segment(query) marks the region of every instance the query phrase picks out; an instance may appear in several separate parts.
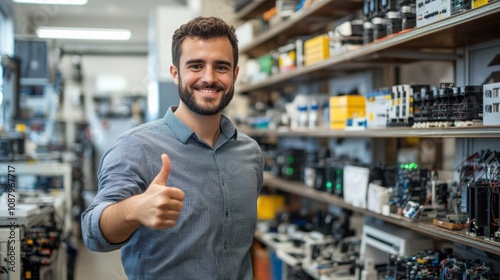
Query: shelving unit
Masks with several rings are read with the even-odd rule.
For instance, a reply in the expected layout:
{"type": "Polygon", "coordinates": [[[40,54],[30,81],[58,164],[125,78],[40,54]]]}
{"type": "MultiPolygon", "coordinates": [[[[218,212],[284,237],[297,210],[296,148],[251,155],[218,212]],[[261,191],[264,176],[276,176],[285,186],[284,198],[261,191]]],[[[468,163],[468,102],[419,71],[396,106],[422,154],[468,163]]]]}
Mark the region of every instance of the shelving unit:
{"type": "Polygon", "coordinates": [[[414,137],[437,138],[495,138],[500,137],[500,126],[472,126],[468,127],[431,128],[427,129],[419,128],[410,128],[406,127],[396,128],[372,129],[356,130],[333,130],[325,128],[292,130],[288,128],[278,128],[277,130],[263,129],[254,129],[246,127],[239,128],[241,131],[251,136],[295,137],[306,137],[329,138],[399,138],[414,137]]]}
{"type": "MultiPolygon", "coordinates": [[[[398,34],[386,37],[356,49],[336,54],[323,61],[307,66],[302,66],[290,71],[274,75],[255,83],[238,85],[237,89],[241,94],[254,93],[265,93],[282,88],[286,85],[302,83],[306,84],[364,70],[390,65],[426,60],[454,61],[464,55],[460,49],[500,38],[500,1],[495,1],[484,6],[464,12],[425,26],[404,31],[398,34]]],[[[362,8],[363,0],[324,0],[317,2],[266,32],[253,39],[251,43],[239,49],[241,53],[253,58],[266,54],[298,36],[311,35],[326,31],[327,23],[337,20],[362,8]]],[[[500,256],[500,243],[486,240],[482,237],[474,237],[467,235],[462,231],[451,231],[434,226],[431,221],[413,221],[399,217],[381,215],[346,203],[342,198],[306,187],[303,183],[280,179],[268,173],[264,176],[264,184],[283,191],[341,207],[362,215],[370,216],[439,239],[445,239],[500,256]]],[[[243,127],[239,129],[251,136],[262,137],[347,138],[404,138],[408,137],[437,138],[500,138],[500,126],[484,127],[475,127],[414,129],[409,127],[347,131],[324,128],[296,130],[281,128],[274,130],[257,130],[243,127]]],[[[242,20],[252,18],[269,8],[275,1],[257,1],[237,15],[242,20]]]]}
{"type": "Polygon", "coordinates": [[[417,222],[405,218],[394,216],[386,216],[364,209],[352,205],[346,202],[340,197],[310,188],[305,187],[302,182],[284,180],[276,177],[269,173],[264,173],[264,181],[275,188],[289,193],[313,199],[322,202],[336,205],[342,208],[350,210],[358,214],[374,217],[383,221],[413,230],[432,237],[440,239],[445,239],[453,242],[457,242],[478,249],[495,254],[499,254],[500,250],[500,243],[486,240],[481,237],[474,237],[467,235],[462,231],[452,231],[440,228],[436,226],[432,225],[432,221],[423,221],[417,222]]]}
{"type": "MultiPolygon", "coordinates": [[[[296,83],[329,78],[348,72],[354,72],[392,63],[410,62],[427,58],[443,60],[448,60],[458,57],[454,50],[464,46],[483,42],[500,37],[500,16],[500,2],[497,1],[484,6],[455,15],[432,24],[417,28],[392,36],[386,37],[357,49],[340,53],[320,62],[307,66],[303,66],[291,71],[275,75],[256,83],[239,85],[238,92],[245,93],[261,90],[270,90],[280,88],[285,84],[296,83]]],[[[240,52],[255,57],[262,55],[283,44],[289,39],[301,35],[310,34],[318,30],[310,30],[316,25],[305,19],[318,16],[326,10],[353,12],[361,7],[361,1],[337,1],[331,0],[318,2],[311,6],[294,18],[263,34],[254,39],[253,43],[241,49],[240,52]]]]}

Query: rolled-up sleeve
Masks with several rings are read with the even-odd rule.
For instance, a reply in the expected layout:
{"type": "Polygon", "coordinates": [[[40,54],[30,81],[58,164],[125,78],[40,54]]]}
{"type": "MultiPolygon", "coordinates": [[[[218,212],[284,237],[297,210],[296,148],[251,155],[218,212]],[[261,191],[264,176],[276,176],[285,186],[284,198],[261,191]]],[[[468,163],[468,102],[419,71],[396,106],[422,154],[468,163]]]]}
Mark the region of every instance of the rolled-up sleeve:
{"type": "Polygon", "coordinates": [[[98,204],[96,203],[92,204],[89,208],[88,207],[82,215],[82,235],[84,243],[90,250],[95,251],[106,252],[115,250],[120,248],[124,244],[110,244],[104,237],[102,233],[99,225],[99,221],[101,216],[104,209],[113,204],[113,202],[103,202],[98,204]]]}
{"type": "Polygon", "coordinates": [[[82,238],[85,244],[90,250],[104,252],[115,250],[120,248],[126,243],[116,244],[110,244],[104,237],[99,225],[101,216],[105,208],[124,200],[132,196],[143,192],[146,188],[151,174],[148,161],[137,138],[130,134],[120,136],[108,151],[104,155],[101,161],[97,175],[98,183],[98,192],[90,205],[82,214],[82,238]]]}

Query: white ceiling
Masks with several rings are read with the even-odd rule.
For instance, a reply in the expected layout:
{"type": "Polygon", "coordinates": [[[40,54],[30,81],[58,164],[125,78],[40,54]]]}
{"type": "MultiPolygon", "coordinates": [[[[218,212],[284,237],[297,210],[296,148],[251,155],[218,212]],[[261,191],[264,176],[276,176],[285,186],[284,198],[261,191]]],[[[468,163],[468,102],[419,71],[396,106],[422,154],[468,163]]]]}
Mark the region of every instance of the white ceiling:
{"type": "Polygon", "coordinates": [[[21,11],[26,14],[40,14],[46,13],[56,18],[60,17],[73,18],[76,20],[83,20],[101,19],[105,18],[108,19],[112,18],[119,19],[130,19],[134,20],[141,19],[146,19],[150,9],[160,5],[165,6],[187,6],[187,0],[88,0],[87,4],[82,6],[60,5],[20,4],[12,2],[13,7],[17,11],[21,11]]]}
{"type": "Polygon", "coordinates": [[[184,7],[192,5],[192,0],[88,0],[88,4],[81,6],[53,5],[27,4],[20,4],[11,2],[14,15],[16,35],[34,34],[37,26],[80,27],[105,28],[119,28],[130,29],[132,33],[132,37],[130,41],[124,42],[117,42],[77,41],[73,40],[67,41],[58,41],[58,45],[64,45],[73,47],[90,45],[94,46],[111,45],[123,45],[127,46],[138,45],[142,48],[147,44],[148,24],[148,17],[151,10],[156,7],[161,6],[184,7]]]}

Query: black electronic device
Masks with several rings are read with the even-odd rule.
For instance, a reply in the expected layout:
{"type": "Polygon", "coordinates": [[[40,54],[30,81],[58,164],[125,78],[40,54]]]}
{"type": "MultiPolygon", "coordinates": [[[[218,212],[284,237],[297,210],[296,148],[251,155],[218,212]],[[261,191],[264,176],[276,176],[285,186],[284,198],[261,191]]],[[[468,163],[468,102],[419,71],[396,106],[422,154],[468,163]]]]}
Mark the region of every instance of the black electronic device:
{"type": "Polygon", "coordinates": [[[279,177],[289,180],[301,180],[303,172],[303,166],[305,155],[304,150],[292,149],[286,149],[277,153],[275,164],[272,168],[273,174],[279,177]]]}
{"type": "Polygon", "coordinates": [[[469,10],[472,8],[472,0],[451,0],[451,15],[469,10]]]}
{"type": "Polygon", "coordinates": [[[326,161],[325,168],[325,181],[324,191],[331,194],[339,196],[339,197],[343,197],[343,169],[345,164],[346,163],[335,159],[331,158],[326,161]]]}
{"type": "Polygon", "coordinates": [[[49,77],[48,52],[48,45],[46,41],[36,40],[26,40],[16,39],[14,47],[15,55],[20,58],[21,62],[21,78],[26,79],[35,79],[39,80],[39,84],[43,84],[46,83],[49,77]]]}
{"type": "Polygon", "coordinates": [[[420,205],[424,205],[427,197],[427,189],[431,178],[429,169],[419,168],[418,164],[414,163],[409,163],[407,164],[400,164],[397,171],[394,192],[394,194],[390,202],[391,210],[392,213],[401,213],[408,203],[410,201],[411,201],[420,205]]]}
{"type": "Polygon", "coordinates": [[[1,91],[4,93],[0,101],[1,107],[1,120],[0,124],[7,130],[12,129],[14,124],[13,121],[19,118],[20,112],[20,86],[21,66],[21,62],[19,58],[11,56],[4,55],[1,57],[2,77],[3,82],[1,91]]]}

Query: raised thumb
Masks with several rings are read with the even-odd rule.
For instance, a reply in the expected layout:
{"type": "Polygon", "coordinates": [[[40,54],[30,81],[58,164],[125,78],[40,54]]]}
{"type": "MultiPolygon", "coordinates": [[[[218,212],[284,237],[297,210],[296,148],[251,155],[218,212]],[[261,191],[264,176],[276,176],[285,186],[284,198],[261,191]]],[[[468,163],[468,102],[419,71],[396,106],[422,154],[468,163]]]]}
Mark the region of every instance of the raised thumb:
{"type": "Polygon", "coordinates": [[[154,179],[152,183],[154,183],[160,185],[166,186],[166,182],[170,174],[171,168],[171,163],[169,158],[168,155],[164,154],[163,153],[161,157],[162,161],[162,167],[160,171],[156,177],[154,179]]]}

